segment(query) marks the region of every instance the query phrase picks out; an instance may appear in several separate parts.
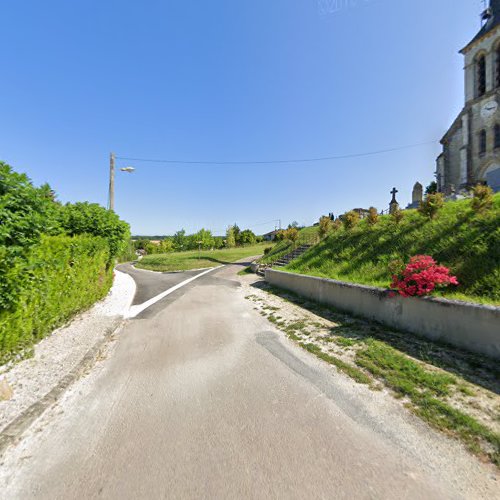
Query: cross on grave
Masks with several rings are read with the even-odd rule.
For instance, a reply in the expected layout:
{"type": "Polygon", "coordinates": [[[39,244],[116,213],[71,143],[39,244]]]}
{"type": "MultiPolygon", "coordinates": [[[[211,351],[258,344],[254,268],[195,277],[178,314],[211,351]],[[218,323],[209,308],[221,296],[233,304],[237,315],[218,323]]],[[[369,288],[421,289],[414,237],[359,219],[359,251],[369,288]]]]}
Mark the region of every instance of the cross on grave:
{"type": "Polygon", "coordinates": [[[391,204],[393,203],[397,203],[396,199],[396,195],[399,191],[394,187],[392,191],[391,190],[392,197],[391,204]]]}

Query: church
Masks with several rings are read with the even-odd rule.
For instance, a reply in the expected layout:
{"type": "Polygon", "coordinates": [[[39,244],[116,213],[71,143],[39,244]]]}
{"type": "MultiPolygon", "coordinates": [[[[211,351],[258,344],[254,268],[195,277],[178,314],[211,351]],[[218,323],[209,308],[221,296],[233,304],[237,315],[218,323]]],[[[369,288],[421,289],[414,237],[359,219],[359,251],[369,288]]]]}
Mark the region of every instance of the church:
{"type": "Polygon", "coordinates": [[[482,14],[482,27],[476,36],[460,52],[465,57],[465,106],[441,141],[443,152],[437,159],[436,177],[439,191],[448,195],[468,188],[478,183],[487,183],[496,191],[500,190],[500,12],[500,0],[490,0],[489,6],[482,14]]]}

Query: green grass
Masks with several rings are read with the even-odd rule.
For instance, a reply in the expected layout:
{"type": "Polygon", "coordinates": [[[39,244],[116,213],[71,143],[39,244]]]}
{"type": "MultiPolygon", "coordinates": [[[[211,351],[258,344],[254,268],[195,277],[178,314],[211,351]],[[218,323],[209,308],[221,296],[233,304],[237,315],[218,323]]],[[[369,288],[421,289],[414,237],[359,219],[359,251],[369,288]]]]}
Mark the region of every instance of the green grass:
{"type": "Polygon", "coordinates": [[[447,203],[434,220],[429,220],[414,210],[405,211],[405,219],[398,225],[388,216],[380,217],[378,225],[370,227],[365,219],[351,232],[341,228],[290,264],[286,269],[293,272],[388,288],[390,281],[389,262],[398,259],[406,261],[413,255],[424,254],[433,256],[438,263],[447,266],[458,278],[461,285],[440,293],[443,297],[500,305],[500,193],[494,197],[494,209],[480,216],[472,210],[470,199],[447,203]]]}
{"type": "MultiPolygon", "coordinates": [[[[427,370],[421,365],[384,343],[376,340],[366,342],[366,347],[356,353],[356,364],[380,379],[399,396],[409,398],[412,402],[415,413],[434,427],[447,432],[459,438],[475,453],[485,453],[493,463],[500,467],[500,435],[493,432],[474,418],[452,407],[443,400],[449,395],[451,390],[457,383],[456,377],[445,372],[427,370]],[[484,443],[491,449],[486,451],[484,443]]],[[[458,389],[463,392],[464,387],[459,385],[458,389]]]]}
{"type": "Polygon", "coordinates": [[[146,255],[142,260],[137,263],[136,267],[149,270],[162,272],[190,270],[194,269],[215,267],[224,264],[229,264],[248,257],[261,255],[265,247],[270,245],[262,243],[250,246],[210,251],[210,250],[178,252],[174,252],[166,254],[146,255]]]}
{"type": "MultiPolygon", "coordinates": [[[[294,247],[293,243],[289,241],[281,241],[276,244],[270,252],[259,260],[260,263],[267,264],[273,263],[292,251],[294,247]]],[[[315,243],[318,238],[318,227],[311,226],[301,229],[299,233],[299,238],[295,245],[299,246],[302,244],[308,244],[315,243]]]]}
{"type": "Polygon", "coordinates": [[[315,355],[319,358],[337,367],[342,372],[354,379],[357,383],[371,385],[372,379],[360,370],[336,357],[322,351],[317,345],[309,343],[309,344],[300,343],[300,346],[309,352],[315,355]]]}

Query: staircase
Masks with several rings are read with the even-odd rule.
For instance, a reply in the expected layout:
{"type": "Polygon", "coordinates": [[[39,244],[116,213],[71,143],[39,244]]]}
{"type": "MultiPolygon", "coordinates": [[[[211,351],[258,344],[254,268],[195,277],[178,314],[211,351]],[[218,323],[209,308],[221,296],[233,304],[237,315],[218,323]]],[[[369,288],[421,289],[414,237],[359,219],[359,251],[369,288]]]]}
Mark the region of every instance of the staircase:
{"type": "Polygon", "coordinates": [[[265,276],[265,270],[269,268],[276,267],[283,267],[287,265],[294,260],[300,256],[312,247],[312,244],[302,244],[290,253],[283,256],[276,261],[271,264],[261,265],[256,273],[262,276],[265,276]]]}

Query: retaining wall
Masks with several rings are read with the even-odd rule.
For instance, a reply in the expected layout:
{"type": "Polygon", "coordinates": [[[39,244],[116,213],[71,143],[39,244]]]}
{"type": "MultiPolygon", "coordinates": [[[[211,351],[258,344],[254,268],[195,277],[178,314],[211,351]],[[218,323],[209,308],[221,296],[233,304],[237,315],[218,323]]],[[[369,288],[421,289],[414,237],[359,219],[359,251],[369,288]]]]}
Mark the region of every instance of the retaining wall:
{"type": "Polygon", "coordinates": [[[267,269],[265,278],[271,285],[291,291],[312,300],[392,327],[458,346],[477,353],[500,359],[500,308],[473,304],[436,298],[417,298],[389,297],[388,291],[380,288],[354,284],[328,279],[267,269]]]}

